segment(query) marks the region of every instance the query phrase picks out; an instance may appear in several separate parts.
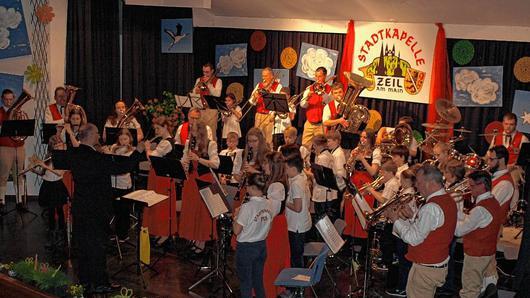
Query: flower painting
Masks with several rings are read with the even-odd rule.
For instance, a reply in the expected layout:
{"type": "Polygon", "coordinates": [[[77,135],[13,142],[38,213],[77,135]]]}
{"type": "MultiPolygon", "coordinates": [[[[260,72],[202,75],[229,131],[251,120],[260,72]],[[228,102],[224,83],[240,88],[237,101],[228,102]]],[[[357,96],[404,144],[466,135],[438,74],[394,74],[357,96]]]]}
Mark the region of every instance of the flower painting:
{"type": "Polygon", "coordinates": [[[216,45],[215,60],[217,72],[217,76],[221,77],[244,76],[248,76],[247,63],[247,46],[246,42],[241,44],[216,45]]]}
{"type": "Polygon", "coordinates": [[[501,66],[485,66],[481,67],[457,67],[453,68],[453,100],[456,106],[465,107],[477,106],[480,107],[502,107],[502,95],[503,67],[501,66]]]}
{"type": "Polygon", "coordinates": [[[336,66],[338,58],[338,51],[333,50],[305,43],[302,43],[300,51],[300,59],[298,64],[297,69],[296,75],[303,78],[314,80],[315,71],[318,67],[322,67],[326,68],[328,77],[335,74],[336,66]]]}
{"type": "Polygon", "coordinates": [[[0,59],[29,55],[31,54],[31,51],[29,39],[24,17],[22,2],[14,0],[2,0],[0,3],[0,59]]]}

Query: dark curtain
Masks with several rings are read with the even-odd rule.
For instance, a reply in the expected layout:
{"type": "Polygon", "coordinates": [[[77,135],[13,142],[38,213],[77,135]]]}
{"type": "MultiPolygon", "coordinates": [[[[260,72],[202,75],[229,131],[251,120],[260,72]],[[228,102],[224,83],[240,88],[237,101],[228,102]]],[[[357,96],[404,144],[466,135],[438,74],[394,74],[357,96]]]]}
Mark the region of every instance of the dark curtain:
{"type": "MultiPolygon", "coordinates": [[[[194,80],[193,75],[193,54],[162,54],[161,49],[161,19],[192,18],[192,13],[191,9],[164,7],[157,7],[133,6],[124,5],[123,12],[123,99],[130,105],[136,96],[140,99],[155,98],[161,97],[163,91],[169,91],[173,93],[182,95],[192,89],[194,80]]],[[[194,37],[194,43],[201,42],[194,37]]]]}
{"type": "MultiPolygon", "coordinates": [[[[249,41],[250,37],[254,30],[219,28],[196,28],[194,32],[194,64],[195,76],[200,75],[202,65],[208,62],[215,63],[215,44],[248,43],[247,58],[248,77],[223,77],[223,96],[225,95],[226,87],[233,82],[240,82],[245,88],[244,92],[245,96],[244,103],[248,98],[254,87],[254,77],[253,70],[256,68],[263,68],[268,66],[274,68],[282,68],[280,61],[280,55],[282,50],[286,47],[292,47],[298,52],[302,42],[313,44],[339,51],[339,58],[341,55],[345,34],[312,33],[306,32],[272,31],[264,31],[267,38],[267,46],[260,52],[256,52],[251,49],[249,41]]],[[[290,72],[290,82],[291,94],[303,92],[306,87],[313,82],[296,76],[296,66],[290,72]]],[[[242,130],[244,131],[252,127],[254,123],[253,111],[241,122],[242,130]]],[[[303,123],[305,120],[305,113],[298,111],[297,115],[293,123],[303,123]]]]}
{"type": "Polygon", "coordinates": [[[101,127],[104,122],[108,112],[111,108],[115,99],[119,98],[120,69],[119,64],[119,1],[108,1],[87,0],[83,1],[68,1],[67,45],[66,54],[66,83],[82,88],[77,94],[75,102],[85,108],[89,121],[101,127]]]}

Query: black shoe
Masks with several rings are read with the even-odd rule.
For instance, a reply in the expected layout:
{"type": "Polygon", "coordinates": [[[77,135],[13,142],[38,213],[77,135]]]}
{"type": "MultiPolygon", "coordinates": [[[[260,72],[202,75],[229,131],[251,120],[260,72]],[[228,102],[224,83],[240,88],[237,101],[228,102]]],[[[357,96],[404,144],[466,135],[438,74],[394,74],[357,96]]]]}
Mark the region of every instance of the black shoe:
{"type": "Polygon", "coordinates": [[[95,287],[93,293],[100,294],[111,293],[116,291],[120,289],[121,287],[121,285],[113,283],[106,285],[102,285],[95,287]]]}
{"type": "Polygon", "coordinates": [[[498,296],[497,288],[495,284],[491,283],[489,283],[484,292],[478,297],[481,298],[497,298],[498,296]]]}
{"type": "Polygon", "coordinates": [[[27,212],[28,210],[26,206],[22,203],[17,203],[16,206],[17,211],[23,212],[27,212]]]}
{"type": "Polygon", "coordinates": [[[452,297],[453,296],[456,294],[454,290],[449,289],[445,288],[438,288],[436,292],[436,295],[439,296],[448,296],[452,297]]]}

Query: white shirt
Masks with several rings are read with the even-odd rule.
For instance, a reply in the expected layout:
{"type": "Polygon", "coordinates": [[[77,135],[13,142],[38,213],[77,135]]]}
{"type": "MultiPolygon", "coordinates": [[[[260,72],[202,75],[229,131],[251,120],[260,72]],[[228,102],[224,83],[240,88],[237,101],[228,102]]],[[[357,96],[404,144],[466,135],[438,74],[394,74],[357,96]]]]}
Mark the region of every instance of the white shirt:
{"type": "Polygon", "coordinates": [[[237,242],[256,242],[265,240],[271,228],[273,215],[272,208],[269,200],[264,197],[256,197],[254,196],[250,198],[248,202],[241,205],[241,208],[237,217],[236,222],[243,227],[242,231],[237,236],[237,242]]]}
{"type": "Polygon", "coordinates": [[[311,164],[310,163],[310,158],[311,152],[303,145],[299,147],[299,150],[302,158],[304,162],[304,167],[306,168],[310,168],[311,164]]]}
{"type": "Polygon", "coordinates": [[[153,151],[152,150],[150,156],[161,157],[163,157],[172,151],[173,147],[169,141],[165,139],[161,140],[153,151]]]}
{"type": "MultiPolygon", "coordinates": [[[[45,170],[43,176],[42,175],[43,180],[51,182],[58,181],[62,179],[64,177],[61,175],[57,175],[53,172],[48,170],[45,170]]],[[[53,164],[50,160],[49,165],[53,170],[53,164]]]]}
{"type": "MultiPolygon", "coordinates": [[[[331,119],[331,110],[329,106],[331,102],[327,104],[326,105],[323,110],[322,121],[324,122],[330,120],[334,120],[336,119],[331,119]]],[[[334,102],[336,110],[339,106],[339,102],[336,100],[332,100],[332,102],[334,102]]]]}
{"type": "MultiPolygon", "coordinates": [[[[515,130],[510,134],[503,133],[502,135],[503,139],[503,145],[507,148],[510,146],[514,139],[517,131],[515,130]],[[512,137],[508,139],[507,136],[511,136],[512,137]]],[[[519,149],[521,148],[523,143],[528,143],[529,141],[525,134],[523,134],[521,140],[519,147],[519,149]]],[[[490,148],[494,147],[495,143],[496,142],[491,142],[490,148]]]]}
{"type": "MultiPolygon", "coordinates": [[[[289,113],[285,119],[280,118],[277,113],[275,114],[273,130],[273,134],[283,134],[283,133],[287,128],[291,126],[291,120],[289,115],[289,113]]],[[[289,111],[290,113],[294,113],[296,112],[296,108],[291,106],[289,106],[289,111]]]]}
{"type": "MultiPolygon", "coordinates": [[[[441,188],[441,189],[431,194],[427,199],[427,203],[419,209],[417,219],[411,222],[399,219],[394,222],[393,233],[400,237],[404,242],[413,246],[416,246],[420,244],[426,239],[430,232],[436,230],[444,224],[444,215],[443,211],[439,205],[434,203],[430,203],[429,200],[433,197],[445,194],[445,189],[441,188]]],[[[448,256],[447,259],[440,263],[435,265],[443,265],[449,260],[448,256]]]]}
{"type": "MultiPolygon", "coordinates": [[[[243,161],[242,155],[244,150],[242,149],[237,148],[234,150],[225,149],[220,152],[219,155],[225,156],[229,156],[231,157],[233,162],[233,166],[232,175],[236,175],[240,173],[243,161]]],[[[230,182],[235,183],[237,183],[237,180],[233,176],[230,182]]]]}
{"type": "Polygon", "coordinates": [[[283,184],[279,182],[275,182],[270,184],[267,190],[267,197],[271,202],[273,214],[276,215],[280,213],[281,207],[282,202],[285,200],[285,188],[283,184]]]}
{"type": "Polygon", "coordinates": [[[286,208],[285,212],[288,226],[288,231],[302,233],[306,232],[310,230],[312,225],[310,211],[309,213],[310,199],[311,194],[307,184],[307,176],[303,172],[293,177],[288,179],[289,184],[289,188],[287,202],[293,203],[295,198],[300,198],[302,201],[302,209],[298,214],[289,208],[286,208]]]}
{"type": "MultiPolygon", "coordinates": [[[[213,141],[209,141],[208,146],[208,159],[203,161],[201,164],[207,167],[211,168],[216,169],[219,167],[220,161],[218,154],[217,145],[217,143],[213,141]]],[[[188,168],[190,160],[188,159],[189,141],[190,140],[187,140],[185,146],[182,159],[181,160],[181,164],[182,162],[184,169],[188,168]]]]}
{"type": "MultiPolygon", "coordinates": [[[[136,129],[141,128],[141,126],[134,116],[128,124],[126,128],[131,129],[136,129]]],[[[118,123],[118,121],[114,124],[113,125],[109,119],[107,119],[104,127],[116,128],[118,123]]]]}
{"type": "Polygon", "coordinates": [[[45,123],[48,124],[64,124],[65,108],[66,110],[65,106],[60,106],[55,103],[55,104],[48,105],[45,111],[45,123]],[[51,105],[57,105],[57,109],[58,109],[62,117],[61,119],[57,120],[53,120],[53,117],[50,108],[51,105]]]}
{"type": "Polygon", "coordinates": [[[375,164],[381,166],[382,162],[382,156],[381,149],[378,147],[372,151],[372,165],[375,164]]]}
{"type": "MultiPolygon", "coordinates": [[[[241,137],[241,133],[240,124],[236,116],[232,113],[229,117],[226,117],[222,116],[223,124],[222,134],[222,138],[227,138],[227,134],[230,132],[234,132],[238,134],[239,137],[241,137]]],[[[238,106],[234,109],[240,113],[242,112],[241,107],[238,106]]]]}
{"type": "MultiPolygon", "coordinates": [[[[475,230],[480,228],[484,228],[492,222],[493,218],[490,212],[485,208],[481,206],[477,206],[472,208],[468,216],[462,212],[458,212],[458,219],[455,232],[455,236],[460,237],[466,235],[475,230]]],[[[492,197],[491,192],[486,192],[476,197],[476,203],[492,197]]]]}
{"type": "MultiPolygon", "coordinates": [[[[331,201],[337,199],[337,191],[328,188],[320,185],[314,179],[314,184],[312,198],[313,202],[322,202],[331,201]]],[[[332,169],[334,169],[334,159],[332,154],[328,150],[324,150],[319,154],[315,157],[315,164],[332,169]]]]}
{"type": "MultiPolygon", "coordinates": [[[[113,188],[122,189],[128,189],[132,188],[132,182],[131,175],[130,173],[126,173],[124,174],[116,175],[112,175],[111,178],[112,186],[113,188]]],[[[133,153],[134,149],[128,152],[126,147],[120,147],[116,152],[111,154],[125,156],[129,156],[133,153]]],[[[115,147],[118,145],[115,144],[111,146],[111,152],[113,152],[115,147]]]]}
{"type": "MultiPolygon", "coordinates": [[[[302,99],[300,103],[300,106],[303,108],[307,108],[308,104],[310,88],[306,88],[304,92],[303,93],[302,99]]],[[[322,98],[323,104],[326,105],[331,99],[331,97],[329,93],[324,92],[321,96],[322,98]]],[[[328,85],[327,83],[326,85],[328,85]]]]}
{"type": "Polygon", "coordinates": [[[398,167],[395,175],[401,185],[401,174],[403,171],[408,169],[409,167],[407,163],[404,164],[398,167]]]}
{"type": "Polygon", "coordinates": [[[336,178],[337,185],[341,191],[345,188],[346,184],[344,179],[346,178],[346,170],[344,167],[346,163],[346,159],[344,151],[339,145],[338,147],[332,150],[331,151],[332,154],[334,159],[334,167],[333,167],[336,178]]]}
{"type": "MultiPolygon", "coordinates": [[[[221,96],[222,86],[222,80],[219,78],[218,77],[216,83],[215,88],[212,83],[213,82],[209,82],[207,85],[210,95],[217,97],[219,97],[221,96]]],[[[195,86],[200,83],[201,78],[200,77],[196,79],[195,86]]]]}
{"type": "MultiPolygon", "coordinates": [[[[282,86],[279,82],[274,90],[272,87],[269,92],[272,93],[279,93],[283,87],[282,86]]],[[[252,97],[247,100],[251,103],[249,104],[256,105],[257,103],[257,99],[260,97],[258,96],[254,97],[252,97]]],[[[254,94],[259,88],[260,83],[258,83],[255,87],[251,93],[252,94],[254,94]]],[[[269,111],[269,113],[272,113],[272,111],[269,111]]]]}
{"type": "Polygon", "coordinates": [[[382,192],[382,196],[384,197],[385,201],[387,201],[393,198],[397,193],[400,187],[400,184],[398,179],[394,175],[391,179],[384,183],[384,188],[382,192]]]}
{"type": "MultiPolygon", "coordinates": [[[[176,134],[174,138],[175,144],[179,144],[182,145],[180,140],[180,136],[182,128],[182,123],[177,129],[176,134]]],[[[213,136],[212,129],[209,127],[211,126],[206,125],[207,135],[209,140],[212,141],[213,141],[213,136]]],[[[189,133],[188,136],[189,138],[189,133]]]]}
{"type": "MultiPolygon", "coordinates": [[[[508,202],[513,196],[515,191],[513,186],[510,182],[506,181],[500,181],[496,186],[492,188],[492,193],[499,203],[501,205],[508,202]]],[[[500,170],[495,172],[492,176],[492,182],[496,180],[500,177],[505,174],[510,170],[507,169],[503,169],[505,170],[500,170]]]]}

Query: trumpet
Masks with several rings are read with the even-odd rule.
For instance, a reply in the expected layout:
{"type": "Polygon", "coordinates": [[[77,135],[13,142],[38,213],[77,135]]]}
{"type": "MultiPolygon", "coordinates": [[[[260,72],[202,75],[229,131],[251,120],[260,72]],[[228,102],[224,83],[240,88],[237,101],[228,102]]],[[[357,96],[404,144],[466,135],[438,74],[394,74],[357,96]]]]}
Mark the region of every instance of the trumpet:
{"type": "Polygon", "coordinates": [[[382,181],[384,177],[382,176],[378,176],[375,180],[369,183],[367,183],[362,186],[358,189],[359,192],[363,192],[365,190],[370,187],[376,189],[382,186],[381,181],[382,181]]]}
{"type": "Polygon", "coordinates": [[[451,195],[452,194],[456,194],[454,195],[458,197],[459,198],[455,200],[457,203],[464,200],[466,196],[470,195],[471,193],[470,189],[468,184],[469,178],[464,178],[463,180],[456,184],[446,189],[446,192],[451,195]]]}
{"type": "Polygon", "coordinates": [[[372,223],[376,220],[380,218],[387,210],[392,210],[392,212],[398,212],[402,208],[407,205],[414,200],[417,206],[422,206],[425,202],[425,198],[416,193],[401,193],[401,190],[392,198],[373,211],[372,213],[365,215],[368,222],[372,223]]]}

